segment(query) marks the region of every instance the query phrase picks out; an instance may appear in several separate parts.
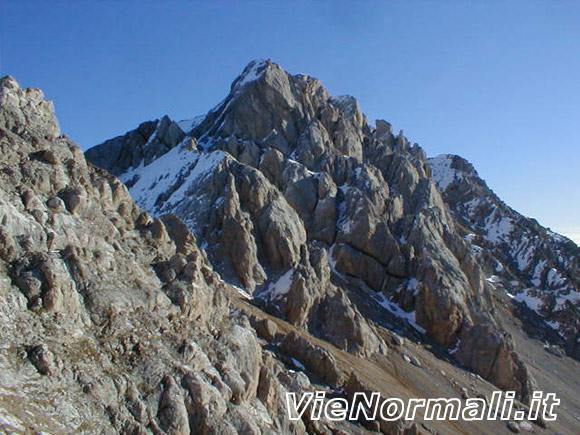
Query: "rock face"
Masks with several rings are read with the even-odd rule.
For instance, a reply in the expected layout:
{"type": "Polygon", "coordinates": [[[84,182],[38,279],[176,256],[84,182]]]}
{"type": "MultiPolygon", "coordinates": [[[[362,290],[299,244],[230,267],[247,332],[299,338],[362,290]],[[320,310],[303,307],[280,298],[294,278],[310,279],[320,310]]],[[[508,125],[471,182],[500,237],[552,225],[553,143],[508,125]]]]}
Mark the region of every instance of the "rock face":
{"type": "MultiPolygon", "coordinates": [[[[526,402],[535,384],[510,337],[495,318],[494,287],[489,279],[489,264],[500,255],[491,246],[486,257],[476,249],[457,208],[422,149],[382,120],[370,127],[353,97],[331,97],[315,78],[289,74],[270,61],[252,62],[233,83],[229,96],[205,116],[177,123],[167,117],[145,124],[84,153],[61,135],[51,107],[38,90],[22,90],[10,76],[0,80],[0,393],[0,428],[8,432],[177,434],[344,433],[417,433],[419,425],[404,420],[347,422],[289,418],[285,394],[323,391],[352,401],[356,392],[380,391],[381,399],[453,394],[445,373],[477,380],[480,387],[493,388],[480,377],[466,375],[464,368],[474,371],[500,388],[513,390],[526,402]]],[[[429,422],[429,431],[470,431],[474,426],[429,422]]],[[[496,427],[482,421],[482,432],[494,433],[505,429],[503,421],[496,427]]],[[[566,261],[577,264],[574,251],[566,251],[566,261]]],[[[550,249],[563,253],[565,245],[552,244],[550,249]]]]}
{"type": "Polygon", "coordinates": [[[87,152],[87,159],[115,175],[119,175],[131,167],[135,167],[142,163],[146,165],[164,154],[179,143],[186,136],[177,123],[165,116],[160,120],[144,122],[136,129],[126,134],[107,141],[100,146],[95,147],[87,152]]]}
{"type": "Polygon", "coordinates": [[[443,155],[428,160],[434,180],[443,194],[443,198],[461,227],[470,248],[485,272],[491,285],[499,292],[507,292],[515,303],[529,308],[533,313],[520,312],[531,333],[539,338],[564,346],[570,355],[580,359],[580,318],[578,314],[580,305],[580,248],[568,239],[541,226],[535,220],[524,217],[501,201],[478,175],[471,164],[459,156],[443,155]],[[539,314],[544,321],[538,322],[538,316],[533,314],[539,314]]]}
{"type": "MultiPolygon", "coordinates": [[[[0,428],[7,433],[158,433],[175,434],[204,433],[306,433],[304,421],[290,421],[284,412],[284,393],[293,387],[294,371],[289,369],[280,355],[264,349],[246,315],[231,306],[238,292],[221,281],[185,224],[173,214],[154,218],[137,208],[124,185],[110,174],[87,163],[79,147],[59,135],[51,104],[42,100],[40,91],[20,89],[11,77],[0,80],[0,331],[2,350],[0,354],[0,428]]],[[[167,139],[173,124],[162,119],[154,133],[167,139]],[[161,125],[167,125],[167,135],[159,133],[161,125]]],[[[298,248],[288,246],[277,260],[283,266],[298,248]]],[[[313,389],[305,374],[304,392],[313,389]]],[[[150,156],[145,145],[138,151],[150,156]]],[[[272,226],[271,232],[286,230],[272,226]]]]}
{"type": "MultiPolygon", "coordinates": [[[[347,351],[360,355],[383,354],[387,348],[375,325],[395,316],[446,349],[459,347],[456,358],[491,381],[517,391],[524,400],[532,382],[510,341],[493,319],[493,303],[486,275],[434,182],[424,151],[401,133],[394,135],[389,123],[379,120],[375,127],[370,126],[353,97],[331,97],[317,79],[303,75],[290,75],[271,61],[253,61],[232,84],[230,94],[201,120],[181,141],[158,159],[136,161],[128,168],[125,160],[107,162],[106,168],[119,175],[139,205],[156,217],[170,212],[180,217],[200,242],[215,270],[227,281],[242,287],[266,310],[347,351]],[[501,356],[484,365],[473,355],[475,347],[489,355],[501,356]]],[[[100,161],[92,156],[116,145],[106,143],[87,152],[87,158],[99,166],[100,161]]]]}

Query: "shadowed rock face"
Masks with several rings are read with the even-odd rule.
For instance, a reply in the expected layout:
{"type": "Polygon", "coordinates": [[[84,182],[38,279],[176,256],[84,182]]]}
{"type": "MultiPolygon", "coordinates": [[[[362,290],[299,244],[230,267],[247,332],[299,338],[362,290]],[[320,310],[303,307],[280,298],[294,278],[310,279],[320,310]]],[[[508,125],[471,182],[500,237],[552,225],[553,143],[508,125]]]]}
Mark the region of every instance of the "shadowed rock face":
{"type": "MultiPolygon", "coordinates": [[[[378,121],[375,128],[369,125],[353,97],[330,97],[317,79],[302,75],[290,75],[271,61],[252,62],[233,83],[229,95],[173,147],[155,159],[133,161],[128,169],[126,160],[107,161],[106,167],[126,183],[135,201],[155,217],[171,212],[182,219],[206,251],[210,262],[225,280],[243,287],[263,308],[344,350],[363,356],[387,351],[376,325],[395,315],[428,336],[444,349],[457,348],[456,359],[502,387],[514,389],[525,399],[532,383],[510,340],[493,319],[493,305],[485,274],[434,182],[423,150],[416,144],[411,145],[402,132],[395,137],[388,122],[378,121]],[[477,352],[487,355],[484,363],[477,352]]],[[[119,148],[122,140],[114,139],[87,152],[87,158],[99,166],[96,154],[119,148]]]]}
{"type": "Polygon", "coordinates": [[[101,145],[93,148],[87,152],[87,159],[96,165],[107,170],[115,175],[119,175],[128,169],[142,164],[147,165],[177,145],[186,136],[177,124],[165,116],[160,120],[144,122],[136,129],[126,134],[107,141],[101,145]]]}

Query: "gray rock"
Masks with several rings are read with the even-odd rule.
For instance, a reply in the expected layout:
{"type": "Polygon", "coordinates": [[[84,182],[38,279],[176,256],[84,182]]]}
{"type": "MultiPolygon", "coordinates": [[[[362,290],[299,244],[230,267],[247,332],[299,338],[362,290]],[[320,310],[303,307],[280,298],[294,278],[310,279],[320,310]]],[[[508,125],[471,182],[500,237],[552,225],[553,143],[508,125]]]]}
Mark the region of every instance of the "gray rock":
{"type": "MultiPolygon", "coordinates": [[[[58,128],[50,104],[39,99],[39,91],[21,90],[11,78],[0,80],[0,157],[0,268],[4,276],[0,283],[0,329],[5,349],[15,349],[1,359],[0,388],[16,392],[10,398],[25,410],[31,402],[35,410],[22,419],[20,411],[0,415],[0,423],[23,421],[24,427],[36,427],[51,433],[71,433],[81,430],[90,422],[90,430],[96,433],[258,433],[266,431],[304,433],[304,424],[284,419],[283,386],[275,375],[267,381],[275,394],[266,407],[257,397],[262,369],[262,348],[244,314],[232,315],[231,304],[238,293],[219,279],[187,227],[175,214],[154,219],[134,205],[125,186],[109,174],[87,163],[79,149],[64,137],[57,138],[58,128]],[[25,357],[42,376],[32,375],[30,364],[22,364],[25,357]]],[[[165,145],[175,144],[181,134],[163,120],[150,144],[140,148],[135,157],[154,159],[165,145]]],[[[251,205],[254,217],[267,205],[268,185],[261,183],[262,192],[236,185],[245,195],[238,205],[251,205]]],[[[279,373],[288,370],[280,360],[272,360],[269,370],[279,373]]],[[[278,226],[284,232],[287,224],[282,221],[278,226]]],[[[278,334],[271,324],[265,330],[278,334]]]]}
{"type": "Polygon", "coordinates": [[[33,365],[34,365],[40,374],[47,375],[52,375],[56,367],[56,363],[55,358],[53,354],[48,348],[45,344],[40,344],[32,346],[28,350],[28,358],[33,365]]]}
{"type": "MultiPolygon", "coordinates": [[[[396,138],[385,121],[371,129],[353,97],[331,98],[316,78],[290,75],[270,61],[253,62],[232,85],[230,95],[187,135],[169,118],[142,124],[135,130],[86,152],[88,161],[121,177],[125,184],[87,162],[78,148],[59,133],[51,108],[35,91],[21,90],[11,78],[0,82],[0,153],[4,167],[0,174],[0,265],[10,276],[0,282],[0,328],[4,340],[16,348],[51,343],[29,359],[51,376],[25,380],[25,369],[16,364],[1,368],[18,388],[40,392],[42,401],[54,390],[47,382],[54,380],[71,394],[58,396],[59,416],[56,432],[72,433],[82,421],[92,421],[96,432],[295,433],[340,430],[326,422],[291,422],[285,414],[284,393],[290,389],[302,392],[312,388],[308,375],[348,394],[370,388],[359,379],[366,366],[361,361],[383,361],[393,324],[407,328],[388,311],[407,312],[409,321],[444,350],[459,344],[456,359],[500,387],[517,391],[524,401],[534,384],[510,339],[495,320],[492,290],[485,280],[494,256],[482,258],[464,237],[459,207],[434,182],[440,181],[419,146],[411,144],[401,132],[396,138]],[[172,150],[176,155],[176,167],[160,173],[159,158],[172,150]],[[223,281],[234,283],[255,297],[252,305],[240,301],[241,295],[223,281]],[[305,367],[303,375],[289,371],[291,357],[305,367]],[[281,322],[264,321],[260,307],[282,318],[281,322]],[[254,328],[264,340],[258,340],[244,312],[250,312],[254,328]],[[132,202],[129,193],[149,212],[143,212],[132,202]],[[377,301],[392,303],[393,310],[383,309],[377,301]]],[[[388,433],[415,433],[418,427],[399,422],[375,422],[374,427],[388,433]]],[[[557,243],[567,259],[574,255],[564,242],[557,243]]],[[[483,207],[474,218],[479,223],[491,213],[483,207]]],[[[421,366],[417,359],[407,355],[410,364],[421,366]]],[[[576,262],[569,262],[573,279],[576,262]]]]}
{"type": "Polygon", "coordinates": [[[56,212],[65,210],[65,205],[64,201],[60,198],[56,197],[52,197],[54,198],[50,198],[47,202],[47,206],[56,212]]]}
{"type": "Polygon", "coordinates": [[[166,376],[163,381],[164,389],[159,403],[158,416],[161,428],[168,434],[183,435],[189,434],[190,430],[188,418],[188,413],[184,401],[183,395],[181,390],[172,377],[166,376]]]}
{"type": "MultiPolygon", "coordinates": [[[[186,162],[164,191],[151,202],[146,195],[140,198],[153,214],[173,213],[183,219],[207,249],[210,262],[225,279],[242,286],[249,293],[257,293],[273,310],[292,323],[356,354],[369,354],[387,351],[364,315],[359,315],[348,295],[352,285],[367,293],[369,286],[405,312],[415,312],[416,323],[432,339],[445,349],[460,339],[467,350],[491,336],[483,329],[471,326],[492,319],[493,305],[482,267],[462,236],[436,184],[437,179],[418,144],[411,144],[401,131],[395,138],[388,123],[379,121],[373,132],[352,97],[330,97],[316,78],[290,75],[271,61],[252,62],[232,85],[230,94],[188,134],[198,144],[197,151],[182,149],[181,161],[186,162]],[[324,243],[334,263],[330,273],[337,282],[348,276],[349,284],[328,284],[331,279],[318,279],[309,258],[316,243],[324,243]],[[282,296],[272,300],[267,293],[286,272],[293,278],[282,296]],[[327,315],[326,304],[341,315],[327,315]],[[201,170],[199,162],[214,162],[201,170]],[[329,325],[340,327],[335,333],[329,325]]],[[[493,368],[471,356],[472,350],[457,354],[461,361],[491,381],[515,388],[524,397],[528,375],[512,349],[503,352],[501,359],[506,368],[493,368]]],[[[96,150],[87,152],[88,158],[101,167],[129,168],[126,158],[117,157],[117,163],[101,163],[96,150]]],[[[510,347],[498,326],[488,352],[510,347]]],[[[134,193],[149,191],[137,172],[137,177],[126,182],[134,193]]],[[[98,147],[99,153],[116,154],[119,140],[98,147]]],[[[157,170],[154,152],[143,173],[157,170]]]]}

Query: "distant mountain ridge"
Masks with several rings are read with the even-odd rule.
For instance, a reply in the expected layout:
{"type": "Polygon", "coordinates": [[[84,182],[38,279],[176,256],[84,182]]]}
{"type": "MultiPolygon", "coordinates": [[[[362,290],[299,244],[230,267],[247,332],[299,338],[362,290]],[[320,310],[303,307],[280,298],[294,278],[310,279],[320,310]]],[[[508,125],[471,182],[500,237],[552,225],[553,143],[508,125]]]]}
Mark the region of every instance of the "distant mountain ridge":
{"type": "Polygon", "coordinates": [[[503,287],[516,301],[523,303],[544,318],[547,324],[561,335],[562,343],[575,358],[580,358],[579,331],[580,319],[578,309],[580,302],[580,248],[572,241],[539,225],[536,221],[521,215],[502,202],[479,176],[471,164],[461,157],[452,155],[443,155],[427,160],[434,178],[454,216],[468,232],[465,237],[470,241],[472,249],[479,258],[486,271],[493,286],[503,287]]]}

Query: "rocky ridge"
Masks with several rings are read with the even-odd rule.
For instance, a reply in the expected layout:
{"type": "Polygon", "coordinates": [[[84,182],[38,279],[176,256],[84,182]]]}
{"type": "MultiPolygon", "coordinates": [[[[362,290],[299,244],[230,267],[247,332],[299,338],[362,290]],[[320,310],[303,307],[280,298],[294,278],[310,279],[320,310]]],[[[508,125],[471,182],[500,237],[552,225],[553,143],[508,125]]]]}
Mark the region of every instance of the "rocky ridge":
{"type": "MultiPolygon", "coordinates": [[[[354,433],[506,433],[505,422],[431,422],[377,421],[350,423],[288,419],[283,393],[321,390],[349,400],[356,391],[379,391],[383,398],[487,396],[495,387],[464,368],[469,367],[504,388],[516,389],[523,400],[534,385],[529,371],[494,313],[496,305],[486,266],[464,238],[464,229],[436,189],[423,151],[381,121],[371,128],[352,97],[332,97],[311,77],[289,75],[270,61],[252,63],[233,84],[229,97],[206,116],[179,123],[166,118],[151,122],[88,153],[86,158],[120,177],[121,181],[86,162],[81,150],[60,133],[51,106],[37,89],[20,89],[11,77],[0,80],[0,337],[0,428],[11,433],[354,433]]],[[[575,425],[576,405],[569,402],[552,429],[564,433],[575,425]]],[[[545,392],[551,389],[552,367],[540,370],[537,357],[532,368],[545,392]]],[[[542,433],[545,422],[535,422],[534,431],[542,433]]],[[[519,329],[510,327],[520,346],[519,329]]]]}
{"type": "Polygon", "coordinates": [[[485,271],[491,285],[509,294],[515,303],[525,306],[534,313],[521,313],[531,333],[546,341],[563,346],[574,358],[579,358],[580,320],[578,309],[580,305],[580,248],[572,241],[541,226],[537,221],[523,216],[500,200],[479,176],[471,164],[461,157],[452,155],[442,155],[428,160],[434,179],[441,191],[445,201],[463,230],[464,236],[485,271]],[[541,316],[539,328],[537,315],[541,316]]]}
{"type": "MultiPolygon", "coordinates": [[[[499,386],[516,390],[524,400],[534,383],[514,349],[510,338],[494,320],[490,286],[475,254],[464,239],[433,181],[424,150],[408,141],[402,132],[395,136],[385,120],[370,126],[353,97],[331,97],[317,79],[303,75],[290,75],[271,61],[255,61],[232,83],[230,94],[189,131],[180,144],[147,165],[143,161],[124,172],[113,157],[101,166],[119,175],[138,204],[155,216],[173,212],[185,222],[207,252],[210,262],[225,280],[239,286],[254,297],[254,302],[285,320],[345,350],[360,355],[386,352],[379,325],[394,316],[452,353],[456,359],[499,386]]],[[[107,147],[102,145],[86,153],[88,159],[107,147]]]]}
{"type": "MultiPolygon", "coordinates": [[[[238,292],[221,281],[183,223],[172,214],[155,219],[134,204],[125,186],[110,174],[87,163],[80,148],[61,135],[50,105],[36,89],[21,89],[10,76],[0,80],[0,319],[0,429],[5,433],[158,433],[175,434],[200,433],[305,433],[307,426],[303,421],[290,421],[285,411],[284,392],[314,390],[308,377],[291,369],[290,360],[267,350],[250,325],[250,318],[232,305],[238,292]]],[[[325,353],[318,346],[312,346],[311,352],[325,353]]]]}

